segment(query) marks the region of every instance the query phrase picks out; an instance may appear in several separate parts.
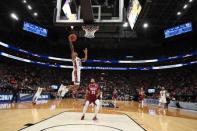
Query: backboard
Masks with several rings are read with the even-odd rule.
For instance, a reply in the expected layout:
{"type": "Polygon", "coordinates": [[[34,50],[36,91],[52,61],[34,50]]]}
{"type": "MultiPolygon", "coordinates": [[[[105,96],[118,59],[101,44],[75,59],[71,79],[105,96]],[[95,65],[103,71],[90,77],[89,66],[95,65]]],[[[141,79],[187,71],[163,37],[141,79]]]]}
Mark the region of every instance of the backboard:
{"type": "Polygon", "coordinates": [[[87,3],[85,5],[85,3],[87,0],[83,2],[83,0],[57,0],[57,3],[54,16],[54,21],[55,25],[62,26],[82,26],[84,23],[85,25],[84,18],[89,16],[89,14],[92,10],[93,18],[93,22],[90,24],[102,25],[113,26],[122,24],[123,20],[123,16],[124,0],[89,0],[91,8],[91,10],[88,10],[87,3]],[[83,10],[82,12],[82,8],[83,6],[83,10]],[[86,12],[83,11],[85,10],[86,12]]]}

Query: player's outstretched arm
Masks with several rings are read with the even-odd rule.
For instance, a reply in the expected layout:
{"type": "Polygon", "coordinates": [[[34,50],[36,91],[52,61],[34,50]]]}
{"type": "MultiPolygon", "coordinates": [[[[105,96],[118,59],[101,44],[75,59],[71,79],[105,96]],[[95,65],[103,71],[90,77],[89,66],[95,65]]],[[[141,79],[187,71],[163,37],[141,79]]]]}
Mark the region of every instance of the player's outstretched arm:
{"type": "Polygon", "coordinates": [[[71,50],[71,58],[74,59],[74,48],[73,43],[70,37],[68,37],[69,41],[69,45],[71,50]]]}
{"type": "Polygon", "coordinates": [[[84,54],[84,58],[82,58],[82,61],[86,61],[88,58],[88,49],[86,48],[83,50],[84,54]]]}

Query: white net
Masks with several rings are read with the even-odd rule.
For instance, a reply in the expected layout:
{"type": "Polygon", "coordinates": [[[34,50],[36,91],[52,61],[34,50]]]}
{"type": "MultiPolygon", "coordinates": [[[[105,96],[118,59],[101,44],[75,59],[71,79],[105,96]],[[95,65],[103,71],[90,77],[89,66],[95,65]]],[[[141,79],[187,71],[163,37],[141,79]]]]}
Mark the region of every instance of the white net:
{"type": "Polygon", "coordinates": [[[82,26],[82,28],[85,32],[85,33],[84,37],[89,38],[94,38],[95,36],[95,34],[94,36],[95,32],[99,30],[99,26],[93,25],[84,25],[86,26],[82,26]]]}

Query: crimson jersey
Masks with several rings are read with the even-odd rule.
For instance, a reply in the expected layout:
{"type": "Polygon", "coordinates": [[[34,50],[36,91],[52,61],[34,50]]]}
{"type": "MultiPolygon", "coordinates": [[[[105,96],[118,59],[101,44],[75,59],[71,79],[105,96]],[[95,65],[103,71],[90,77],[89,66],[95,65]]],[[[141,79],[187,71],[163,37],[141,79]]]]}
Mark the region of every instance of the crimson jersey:
{"type": "Polygon", "coordinates": [[[113,99],[117,99],[118,95],[118,92],[114,90],[113,93],[112,99],[113,97],[113,99]]]}
{"type": "Polygon", "coordinates": [[[97,98],[97,96],[96,96],[100,90],[100,86],[98,84],[94,83],[90,83],[87,88],[88,92],[87,96],[87,100],[91,101],[89,102],[92,103],[90,102],[95,102],[97,98]]]}
{"type": "Polygon", "coordinates": [[[139,99],[140,101],[144,100],[145,95],[144,91],[140,91],[139,94],[139,99]]]}

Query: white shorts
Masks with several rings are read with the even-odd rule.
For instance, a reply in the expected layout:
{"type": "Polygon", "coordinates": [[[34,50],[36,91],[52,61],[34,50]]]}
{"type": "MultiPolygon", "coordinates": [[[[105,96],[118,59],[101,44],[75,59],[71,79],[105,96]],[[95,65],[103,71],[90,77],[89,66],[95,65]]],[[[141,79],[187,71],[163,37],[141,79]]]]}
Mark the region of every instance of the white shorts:
{"type": "Polygon", "coordinates": [[[72,80],[74,83],[74,85],[80,85],[80,82],[81,70],[73,70],[72,73],[72,80]]]}
{"type": "Polygon", "coordinates": [[[163,104],[167,103],[166,99],[164,98],[160,98],[159,101],[159,103],[165,103],[163,104]]]}

